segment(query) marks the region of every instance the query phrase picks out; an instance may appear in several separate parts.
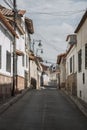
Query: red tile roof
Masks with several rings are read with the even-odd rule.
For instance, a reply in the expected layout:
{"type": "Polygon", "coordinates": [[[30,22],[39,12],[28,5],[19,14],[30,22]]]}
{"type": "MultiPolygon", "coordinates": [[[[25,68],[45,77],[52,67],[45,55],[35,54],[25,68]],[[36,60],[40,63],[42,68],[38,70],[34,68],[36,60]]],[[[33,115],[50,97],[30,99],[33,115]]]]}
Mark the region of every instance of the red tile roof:
{"type": "Polygon", "coordinates": [[[30,34],[33,34],[34,33],[33,22],[32,20],[26,17],[25,20],[27,27],[28,30],[30,34]]]}
{"type": "Polygon", "coordinates": [[[12,26],[10,24],[1,12],[0,10],[0,20],[7,28],[13,35],[14,37],[15,35],[17,39],[18,37],[12,26]]]}
{"type": "Polygon", "coordinates": [[[66,53],[63,53],[57,56],[57,64],[60,64],[62,57],[66,58],[64,57],[66,57],[66,53]]]}
{"type": "Polygon", "coordinates": [[[22,16],[26,13],[26,10],[19,10],[18,13],[21,17],[22,16]]]}
{"type": "Polygon", "coordinates": [[[50,66],[44,65],[42,62],[41,65],[44,71],[48,71],[47,70],[49,67],[50,66]]]}
{"type": "MultiPolygon", "coordinates": [[[[1,11],[3,15],[8,16],[13,16],[14,14],[12,10],[10,9],[8,9],[4,7],[1,5],[0,6],[0,11],[1,11]]],[[[18,10],[18,14],[22,17],[26,12],[26,10],[18,10]]]]}
{"type": "MultiPolygon", "coordinates": [[[[9,22],[10,24],[14,22],[13,17],[14,14],[12,10],[6,8],[1,5],[0,6],[0,10],[1,12],[6,18],[9,22]]],[[[17,19],[17,27],[21,34],[24,35],[25,33],[25,32],[22,26],[21,27],[20,21],[19,23],[17,19]]],[[[19,10],[18,13],[21,17],[25,14],[26,10],[19,10]]]]}

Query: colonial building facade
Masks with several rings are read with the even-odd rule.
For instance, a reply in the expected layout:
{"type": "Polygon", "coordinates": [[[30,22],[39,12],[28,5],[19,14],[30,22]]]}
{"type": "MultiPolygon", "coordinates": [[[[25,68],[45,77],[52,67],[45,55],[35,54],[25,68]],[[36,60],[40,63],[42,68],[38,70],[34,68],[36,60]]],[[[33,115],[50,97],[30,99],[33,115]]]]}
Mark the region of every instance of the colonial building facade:
{"type": "Polygon", "coordinates": [[[4,94],[5,95],[11,95],[11,93],[13,85],[13,48],[14,36],[16,36],[16,73],[16,81],[15,92],[18,92],[24,89],[30,85],[29,74],[29,54],[31,41],[30,37],[31,36],[29,35],[34,33],[33,27],[33,23],[31,19],[25,17],[26,10],[19,10],[17,15],[16,22],[16,33],[13,28],[14,28],[14,15],[13,11],[4,7],[0,5],[0,20],[1,18],[0,25],[0,60],[0,94],[2,98],[4,94]]]}
{"type": "Polygon", "coordinates": [[[67,41],[67,45],[66,60],[66,90],[73,95],[77,95],[77,44],[76,35],[74,34],[70,34],[72,35],[68,35],[66,41],[67,41]]]}
{"type": "Polygon", "coordinates": [[[78,97],[87,102],[87,11],[86,11],[77,27],[75,31],[75,32],[77,35],[77,66],[78,64],[77,69],[77,93],[78,97]]]}
{"type": "MultiPolygon", "coordinates": [[[[87,11],[86,11],[83,16],[74,33],[76,34],[72,34],[68,35],[66,39],[67,43],[66,60],[66,87],[65,87],[68,92],[72,95],[79,96],[77,97],[81,99],[86,102],[87,102],[87,11]]],[[[60,68],[60,72],[59,74],[61,80],[61,77],[63,69],[61,71],[61,65],[60,68]]],[[[60,55],[56,58],[58,59],[57,60],[62,58],[58,58],[62,55],[60,55]]],[[[60,83],[61,85],[61,81],[60,79],[60,83]]]]}
{"type": "Polygon", "coordinates": [[[58,80],[58,87],[61,88],[65,88],[66,80],[66,53],[64,53],[59,55],[58,55],[57,59],[57,63],[59,67],[58,80]]]}
{"type": "Polygon", "coordinates": [[[12,61],[13,51],[13,40],[14,34],[17,38],[18,37],[16,33],[14,31],[12,27],[2,13],[0,11],[0,97],[4,98],[9,96],[11,95],[12,85],[12,72],[13,74],[12,69],[13,71],[12,67],[13,68],[12,66],[13,62],[12,63],[13,59],[12,61]]]}

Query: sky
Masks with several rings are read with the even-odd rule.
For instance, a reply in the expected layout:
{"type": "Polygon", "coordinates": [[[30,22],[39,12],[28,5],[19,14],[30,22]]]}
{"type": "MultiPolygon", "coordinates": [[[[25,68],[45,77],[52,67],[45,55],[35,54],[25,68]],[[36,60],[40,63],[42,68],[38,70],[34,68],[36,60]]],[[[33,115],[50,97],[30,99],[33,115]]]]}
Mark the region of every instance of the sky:
{"type": "MultiPolygon", "coordinates": [[[[57,55],[58,55],[65,52],[66,50],[67,44],[66,39],[67,35],[72,34],[73,34],[81,19],[84,13],[87,8],[87,0],[17,0],[17,8],[26,10],[26,16],[33,20],[34,32],[33,36],[32,34],[31,37],[31,43],[33,43],[33,39],[39,41],[37,40],[41,40],[43,50],[43,54],[41,54],[41,55],[45,61],[51,62],[55,63],[57,59],[57,55]]],[[[4,0],[0,0],[0,4],[7,6],[6,5],[3,1],[4,0]]],[[[35,42],[35,48],[37,48],[38,42],[35,42]]],[[[40,51],[38,51],[39,56],[40,55],[40,51]]],[[[8,1],[10,0],[6,0],[8,1]]]]}

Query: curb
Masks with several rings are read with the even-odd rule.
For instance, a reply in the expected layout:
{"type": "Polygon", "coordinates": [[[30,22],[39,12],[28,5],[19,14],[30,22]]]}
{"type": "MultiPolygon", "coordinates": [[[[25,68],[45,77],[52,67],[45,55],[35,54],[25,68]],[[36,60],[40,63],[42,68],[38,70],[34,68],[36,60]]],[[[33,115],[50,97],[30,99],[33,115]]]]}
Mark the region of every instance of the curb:
{"type": "Polygon", "coordinates": [[[0,114],[1,114],[5,111],[11,106],[15,103],[22,97],[30,90],[32,89],[30,87],[26,89],[21,92],[22,93],[17,95],[7,102],[0,106],[0,114]]]}
{"type": "Polygon", "coordinates": [[[79,100],[71,96],[70,97],[72,101],[73,101],[83,114],[87,117],[87,110],[79,101],[79,100]]]}
{"type": "Polygon", "coordinates": [[[78,99],[79,98],[76,98],[69,94],[68,93],[67,91],[62,90],[62,92],[64,92],[67,96],[71,97],[70,98],[75,104],[83,114],[87,117],[87,110],[81,103],[78,99]]]}

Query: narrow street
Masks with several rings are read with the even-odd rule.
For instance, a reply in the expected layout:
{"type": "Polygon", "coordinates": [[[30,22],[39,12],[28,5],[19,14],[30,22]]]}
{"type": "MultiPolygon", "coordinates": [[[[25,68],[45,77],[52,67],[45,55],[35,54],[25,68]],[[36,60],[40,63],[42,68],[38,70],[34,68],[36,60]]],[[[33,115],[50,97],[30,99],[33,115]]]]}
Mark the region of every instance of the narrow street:
{"type": "Polygon", "coordinates": [[[54,89],[50,88],[46,89],[48,88],[44,89],[38,90],[32,90],[28,92],[25,96],[13,105],[1,115],[0,116],[0,130],[87,130],[87,119],[78,109],[71,100],[67,99],[69,98],[63,94],[62,93],[61,91],[54,89]]]}

